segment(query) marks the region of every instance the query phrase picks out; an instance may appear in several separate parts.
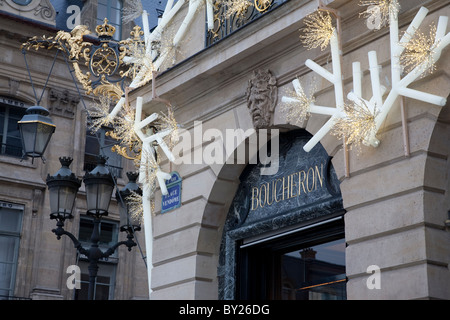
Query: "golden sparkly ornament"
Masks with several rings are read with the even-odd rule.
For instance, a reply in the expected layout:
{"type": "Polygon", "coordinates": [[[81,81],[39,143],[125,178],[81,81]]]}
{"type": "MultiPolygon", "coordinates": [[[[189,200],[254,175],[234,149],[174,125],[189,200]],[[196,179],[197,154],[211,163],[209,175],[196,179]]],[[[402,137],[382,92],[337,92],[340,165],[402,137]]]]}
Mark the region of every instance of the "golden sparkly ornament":
{"type": "Polygon", "coordinates": [[[316,48],[320,46],[321,50],[326,49],[333,34],[335,29],[332,24],[332,20],[331,16],[329,12],[325,10],[319,10],[311,14],[306,17],[305,22],[306,27],[303,29],[304,35],[300,35],[300,38],[304,44],[308,49],[316,48]]]}
{"type": "Polygon", "coordinates": [[[167,114],[161,112],[161,116],[159,118],[159,122],[157,126],[159,131],[162,132],[160,131],[170,130],[170,134],[166,135],[163,139],[166,143],[168,145],[169,149],[172,149],[179,140],[179,129],[178,131],[179,126],[174,116],[173,110],[171,106],[169,106],[168,109],[167,114]]]}
{"type": "Polygon", "coordinates": [[[131,194],[124,199],[127,201],[129,210],[128,213],[130,216],[132,220],[141,221],[142,221],[143,215],[143,196],[131,190],[131,194]]]}
{"type": "Polygon", "coordinates": [[[419,72],[423,72],[422,76],[426,74],[426,72],[432,73],[436,70],[434,55],[440,42],[435,40],[436,36],[436,27],[433,23],[430,27],[428,36],[417,29],[413,37],[410,37],[410,40],[399,44],[405,48],[403,52],[400,56],[400,63],[408,73],[420,66],[417,71],[419,72]]]}
{"type": "Polygon", "coordinates": [[[91,119],[90,128],[92,133],[94,133],[104,126],[108,126],[108,125],[112,124],[113,120],[110,116],[111,98],[108,96],[99,96],[99,103],[95,103],[91,104],[91,108],[88,111],[91,119]]]}
{"type": "Polygon", "coordinates": [[[359,14],[371,21],[373,29],[377,30],[384,26],[388,24],[390,20],[390,15],[397,15],[400,9],[400,6],[397,0],[361,0],[359,4],[361,6],[367,6],[368,8],[363,12],[359,14]]]}
{"type": "Polygon", "coordinates": [[[139,82],[134,85],[134,87],[140,87],[144,85],[153,79],[153,72],[156,71],[152,60],[151,55],[146,52],[145,42],[139,40],[139,36],[143,34],[139,27],[135,27],[136,30],[131,33],[135,36],[133,40],[128,42],[127,51],[128,49],[128,59],[123,63],[129,66],[128,71],[119,73],[122,77],[126,76],[132,78],[130,79],[135,79],[138,74],[143,75],[139,82]]]}
{"type": "Polygon", "coordinates": [[[128,104],[124,104],[124,105],[119,114],[114,120],[113,125],[114,130],[108,135],[121,142],[121,144],[130,148],[130,150],[136,147],[140,142],[140,140],[136,133],[134,129],[135,121],[135,110],[128,104]]]}
{"type": "Polygon", "coordinates": [[[137,18],[142,15],[143,11],[143,6],[141,1],[139,0],[127,0],[126,3],[122,11],[122,21],[124,25],[133,21],[137,18]]]}
{"type": "Polygon", "coordinates": [[[141,154],[141,160],[140,165],[141,175],[143,172],[144,176],[144,178],[145,184],[149,186],[153,189],[155,187],[157,179],[157,173],[160,168],[159,165],[159,157],[151,152],[144,150],[143,150],[141,154]]]}
{"type": "Polygon", "coordinates": [[[291,88],[286,88],[285,91],[281,106],[281,111],[285,113],[287,122],[294,124],[298,124],[304,121],[310,114],[310,107],[315,101],[313,94],[314,90],[311,90],[311,94],[309,96],[305,94],[303,90],[300,93],[295,90],[291,88]]]}
{"type": "Polygon", "coordinates": [[[178,43],[174,45],[174,38],[176,34],[176,30],[166,29],[162,33],[159,41],[155,41],[152,43],[152,47],[158,54],[158,59],[163,59],[163,62],[160,67],[160,70],[164,70],[169,68],[175,64],[177,60],[179,61],[187,55],[183,50],[184,45],[190,42],[190,37],[186,37],[178,43]]]}
{"type": "Polygon", "coordinates": [[[229,18],[234,15],[236,15],[236,17],[244,17],[247,12],[248,8],[254,5],[253,3],[247,0],[222,0],[222,5],[227,7],[226,13],[224,14],[224,18],[228,19],[229,18]]]}
{"type": "Polygon", "coordinates": [[[343,109],[345,116],[336,120],[331,133],[340,139],[346,138],[346,144],[350,147],[355,146],[359,147],[361,144],[369,144],[369,139],[375,138],[376,128],[375,118],[379,112],[375,109],[373,113],[364,101],[360,99],[360,103],[355,103],[345,104],[343,109]]]}

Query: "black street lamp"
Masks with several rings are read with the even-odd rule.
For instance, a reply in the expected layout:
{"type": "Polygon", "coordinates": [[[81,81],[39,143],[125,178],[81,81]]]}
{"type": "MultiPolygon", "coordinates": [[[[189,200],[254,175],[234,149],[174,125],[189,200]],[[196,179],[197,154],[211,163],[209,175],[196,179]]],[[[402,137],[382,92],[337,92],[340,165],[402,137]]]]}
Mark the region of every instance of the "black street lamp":
{"type": "Polygon", "coordinates": [[[78,252],[86,256],[89,262],[88,270],[89,272],[89,279],[88,300],[94,300],[94,291],[98,270],[98,261],[107,258],[112,255],[119,246],[123,245],[127,246],[129,252],[136,244],[133,240],[133,232],[127,232],[127,240],[118,242],[109,248],[104,252],[100,249],[98,243],[100,239],[100,224],[102,216],[108,215],[108,208],[114,186],[114,180],[105,166],[106,158],[99,156],[99,164],[90,172],[85,174],[84,181],[86,188],[87,209],[87,214],[94,217],[94,225],[91,237],[91,245],[89,249],[85,249],[77,238],[71,233],[63,229],[64,221],[73,217],[72,212],[73,204],[75,200],[81,181],[70,171],[69,166],[72,161],[72,158],[60,158],[62,168],[53,176],[48,175],[47,180],[47,184],[49,191],[51,210],[51,219],[57,219],[57,228],[51,231],[56,235],[58,240],[64,235],[69,236],[78,252]]]}
{"type": "Polygon", "coordinates": [[[23,158],[27,157],[31,157],[34,163],[34,158],[41,157],[45,161],[43,155],[52,135],[55,130],[55,126],[52,121],[48,116],[49,114],[48,110],[40,106],[33,106],[27,109],[26,113],[20,121],[18,121],[19,129],[21,134],[23,150],[23,158]]]}

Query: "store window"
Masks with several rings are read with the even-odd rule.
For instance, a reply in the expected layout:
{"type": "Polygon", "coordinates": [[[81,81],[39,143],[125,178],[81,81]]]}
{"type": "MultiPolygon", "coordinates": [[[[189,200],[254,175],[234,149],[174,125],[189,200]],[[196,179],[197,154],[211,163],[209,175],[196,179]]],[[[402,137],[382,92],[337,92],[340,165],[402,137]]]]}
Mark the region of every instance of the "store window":
{"type": "Polygon", "coordinates": [[[112,151],[111,150],[112,146],[117,145],[118,141],[108,136],[106,132],[111,131],[111,128],[104,127],[93,133],[88,127],[86,134],[85,155],[84,160],[84,164],[83,171],[91,171],[96,167],[97,163],[98,155],[103,155],[108,157],[107,166],[110,171],[115,177],[120,178],[122,175],[122,160],[120,155],[112,151]]]}
{"type": "Polygon", "coordinates": [[[7,299],[13,299],[14,297],[15,278],[18,261],[18,257],[20,240],[20,235],[22,227],[23,206],[5,202],[0,202],[0,300],[7,299]]]}
{"type": "Polygon", "coordinates": [[[12,156],[17,157],[22,157],[22,142],[20,133],[18,125],[18,121],[20,121],[26,112],[25,108],[11,106],[9,105],[0,103],[0,141],[1,145],[0,150],[0,154],[12,156]]]}
{"type": "Polygon", "coordinates": [[[313,226],[309,229],[285,236],[279,236],[274,240],[270,240],[259,242],[255,245],[241,245],[239,252],[240,267],[239,278],[239,299],[246,299],[307,300],[346,300],[345,245],[343,219],[339,217],[337,221],[321,224],[319,228],[313,226]]]}
{"type": "MultiPolygon", "coordinates": [[[[98,264],[99,267],[94,292],[94,300],[114,300],[114,288],[116,273],[118,259],[117,258],[117,251],[109,257],[107,261],[100,261],[98,264]]],[[[105,220],[100,221],[100,233],[99,248],[104,252],[118,241],[118,223],[113,221],[105,220]]],[[[77,264],[80,268],[81,272],[80,282],[81,286],[80,290],[75,290],[74,297],[75,300],[88,300],[89,277],[89,273],[88,269],[89,263],[84,255],[77,255],[77,264]]],[[[94,224],[92,218],[88,217],[81,217],[80,221],[79,240],[82,244],[84,248],[89,248],[91,244],[91,237],[94,224]]]]}
{"type": "Polygon", "coordinates": [[[104,23],[104,18],[108,18],[108,23],[116,28],[115,35],[114,33],[113,39],[118,41],[121,40],[122,26],[122,1],[118,0],[98,0],[97,13],[97,17],[96,21],[98,26],[104,23]]]}

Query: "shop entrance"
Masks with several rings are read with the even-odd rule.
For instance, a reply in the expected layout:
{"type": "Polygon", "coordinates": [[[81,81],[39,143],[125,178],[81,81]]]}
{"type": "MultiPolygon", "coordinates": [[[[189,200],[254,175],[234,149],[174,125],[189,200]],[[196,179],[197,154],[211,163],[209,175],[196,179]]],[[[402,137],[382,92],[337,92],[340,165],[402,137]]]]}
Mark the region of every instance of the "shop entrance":
{"type": "Polygon", "coordinates": [[[280,135],[279,170],[274,176],[260,175],[261,164],[247,165],[240,177],[240,184],[227,216],[222,239],[218,270],[219,288],[219,298],[224,299],[299,300],[334,299],[346,299],[346,293],[344,213],[338,180],[331,163],[331,159],[320,144],[308,153],[303,150],[303,146],[311,138],[310,134],[303,130],[297,130],[280,135]]]}
{"type": "Polygon", "coordinates": [[[238,299],[283,300],[342,300],[346,298],[345,253],[345,242],[342,218],[317,226],[312,226],[305,230],[255,243],[240,244],[238,256],[239,265],[238,276],[238,299]]]}

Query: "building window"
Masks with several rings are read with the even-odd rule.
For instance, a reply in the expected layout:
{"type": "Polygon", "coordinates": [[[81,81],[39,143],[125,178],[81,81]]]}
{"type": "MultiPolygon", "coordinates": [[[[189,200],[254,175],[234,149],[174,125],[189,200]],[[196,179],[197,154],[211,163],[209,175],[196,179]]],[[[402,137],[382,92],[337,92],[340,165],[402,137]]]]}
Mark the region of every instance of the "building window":
{"type": "Polygon", "coordinates": [[[121,40],[122,26],[122,1],[118,0],[98,0],[97,17],[96,21],[98,26],[104,23],[104,18],[108,18],[108,23],[116,28],[115,33],[113,39],[118,41],[121,40]]]}
{"type": "MultiPolygon", "coordinates": [[[[109,257],[107,261],[97,263],[99,267],[94,292],[94,300],[114,300],[114,288],[117,264],[117,251],[109,257]]],[[[103,220],[100,223],[100,235],[99,248],[104,252],[118,241],[118,223],[113,221],[103,220]]],[[[74,297],[75,300],[87,300],[88,296],[89,280],[89,274],[88,267],[89,263],[84,255],[78,255],[78,265],[81,271],[81,278],[80,276],[81,287],[79,290],[75,290],[74,297]]],[[[92,218],[86,217],[81,217],[80,221],[79,240],[82,244],[84,248],[89,248],[91,244],[91,237],[94,224],[92,218]]]]}
{"type": "MultiPolygon", "coordinates": [[[[101,220],[100,225],[100,234],[99,247],[108,248],[116,243],[118,239],[118,223],[113,221],[105,220],[101,220]]],[[[88,217],[81,217],[80,222],[79,237],[79,241],[88,246],[90,245],[91,241],[91,237],[94,225],[92,218],[88,217]]],[[[112,256],[114,257],[116,251],[112,256]]]]}
{"type": "Polygon", "coordinates": [[[0,154],[8,155],[18,157],[22,157],[22,141],[18,125],[18,123],[26,113],[26,109],[24,108],[10,106],[0,103],[0,144],[1,142],[0,154]]]}
{"type": "Polygon", "coordinates": [[[122,175],[122,160],[120,155],[112,151],[111,150],[111,146],[118,144],[117,140],[114,139],[105,134],[112,129],[104,127],[100,129],[95,134],[90,131],[90,129],[87,129],[85,151],[84,164],[83,171],[91,171],[96,167],[97,163],[98,155],[104,155],[108,158],[107,162],[107,166],[110,171],[115,177],[120,178],[122,175]]]}
{"type": "Polygon", "coordinates": [[[22,227],[23,206],[5,202],[0,202],[0,300],[5,299],[10,299],[14,298],[14,288],[16,271],[17,267],[20,239],[20,235],[22,227]]]}

